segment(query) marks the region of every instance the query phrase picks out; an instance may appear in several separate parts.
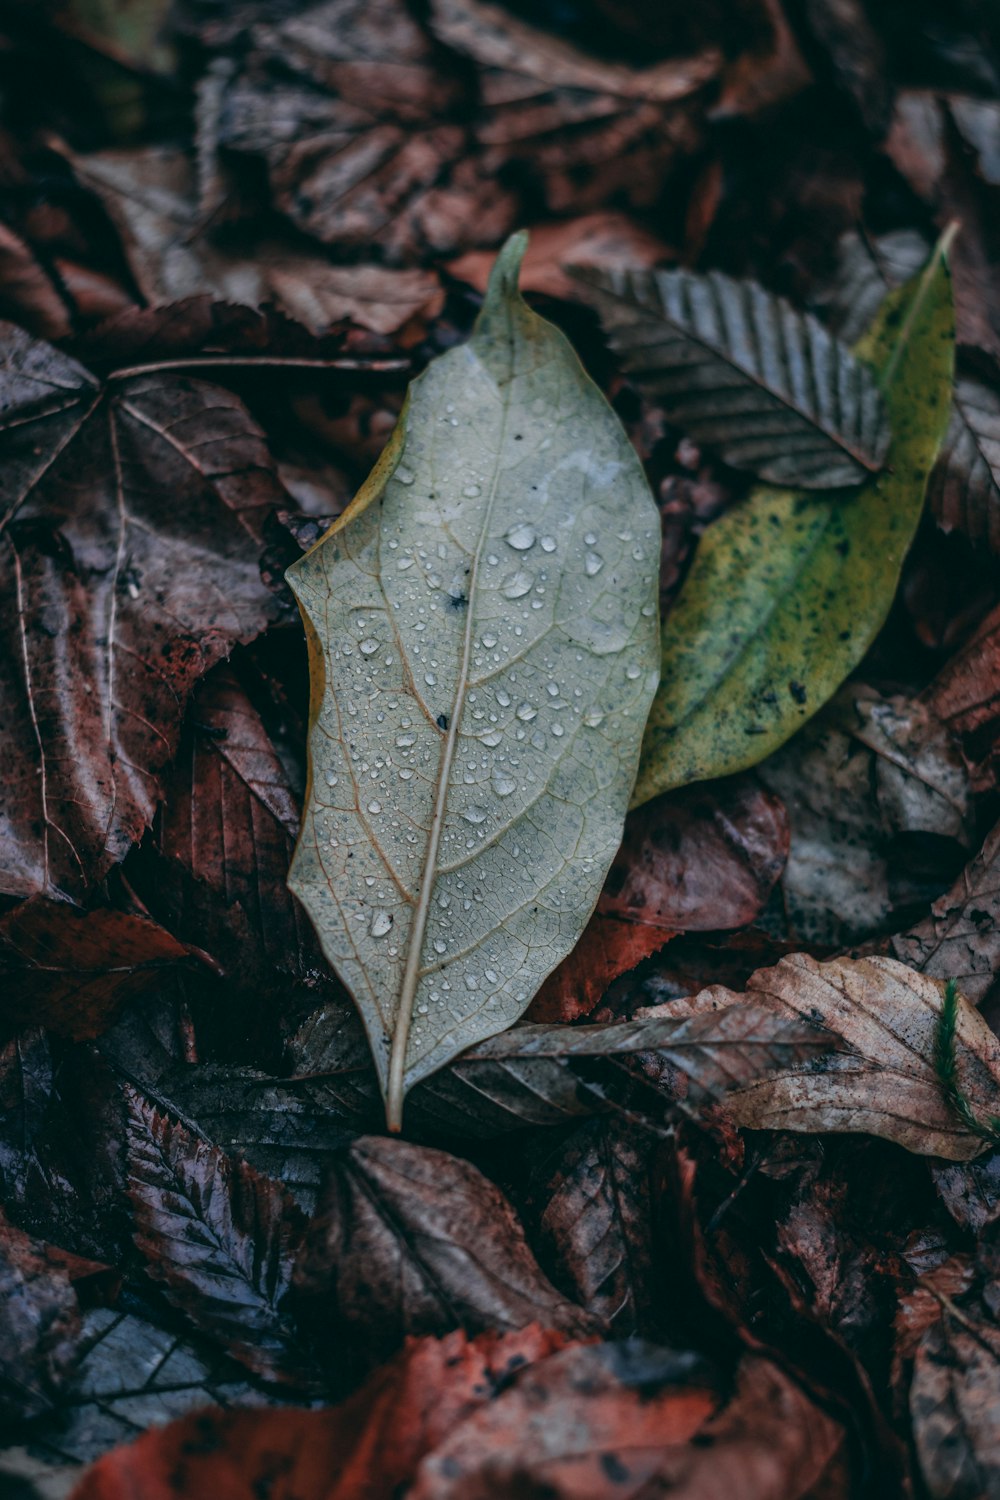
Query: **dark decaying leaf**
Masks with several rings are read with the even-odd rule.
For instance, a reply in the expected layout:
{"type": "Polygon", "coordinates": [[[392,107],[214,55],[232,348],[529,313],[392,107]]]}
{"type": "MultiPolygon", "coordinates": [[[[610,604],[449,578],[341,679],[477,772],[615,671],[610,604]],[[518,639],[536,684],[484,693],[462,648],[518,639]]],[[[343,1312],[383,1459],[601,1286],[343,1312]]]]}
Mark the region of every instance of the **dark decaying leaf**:
{"type": "Polygon", "coordinates": [[[219,667],[201,684],[193,699],[190,725],[167,781],[167,799],[159,825],[159,848],[175,869],[169,875],[154,866],[140,878],[145,901],[173,927],[213,952],[210,919],[213,910],[218,921],[232,926],[239,942],[238,922],[245,918],[259,946],[259,961],[300,977],[322,963],[309,923],[287,888],[286,876],[298,828],[298,807],[286,769],[256,707],[229,667],[219,667]],[[160,904],[168,890],[175,910],[161,913],[160,904]]]}
{"type": "Polygon", "coordinates": [[[193,1336],[181,1337],[134,1314],[99,1306],[83,1314],[76,1363],[56,1410],[32,1427],[33,1451],[43,1453],[50,1462],[92,1463],[116,1445],[132,1443],[147,1427],[183,1417],[188,1411],[212,1404],[256,1407],[280,1404],[278,1398],[249,1384],[245,1369],[207,1342],[193,1336]]]}
{"type": "Polygon", "coordinates": [[[37,896],[17,906],[0,919],[0,982],[4,987],[4,999],[0,1004],[0,1024],[8,1027],[40,1023],[57,1034],[80,1039],[98,1036],[125,1002],[160,982],[163,967],[192,961],[192,950],[148,917],[101,909],[86,913],[37,896]]]}
{"type": "Polygon", "coordinates": [[[902,229],[875,236],[855,230],[846,231],[837,242],[837,268],[829,284],[823,288],[817,299],[828,323],[843,341],[853,345],[869,328],[886,296],[919,272],[928,257],[931,245],[918,230],[902,229]]]}
{"type": "Polygon", "coordinates": [[[311,1372],[282,1304],[290,1286],[293,1264],[305,1222],[281,1184],[265,1177],[161,1115],[132,1088],[125,1090],[129,1109],[128,1181],[135,1217],[137,1245],[146,1259],[149,1276],[164,1284],[168,1299],[184,1312],[195,1327],[218,1341],[227,1351],[258,1374],[277,1381],[308,1382],[311,1372]]]}
{"type": "Polygon", "coordinates": [[[587,1121],[548,1149],[546,1143],[532,1148],[528,1196],[534,1208],[535,1231],[545,1265],[551,1265],[560,1285],[572,1291],[575,1299],[617,1337],[649,1336],[656,1322],[660,1299],[652,1239],[652,1201],[649,1154],[657,1144],[654,1137],[612,1116],[587,1121]]]}
{"type": "Polygon", "coordinates": [[[983,543],[994,553],[1000,552],[1000,396],[996,389],[969,375],[956,379],[951,418],[928,489],[928,503],[944,531],[958,530],[974,542],[983,543]]]}
{"type": "MultiPolygon", "coordinates": [[[[583,1026],[521,1025],[470,1050],[448,1068],[424,1082],[414,1096],[414,1120],[422,1130],[488,1137],[525,1126],[567,1124],[609,1108],[614,1100],[639,1088],[641,1099],[636,1108],[658,1117],[679,1102],[696,1109],[719,1098],[728,1088],[771,1071],[817,1060],[832,1045],[829,1037],[811,1024],[748,1003],[682,1018],[666,1015],[631,1022],[583,1026]],[[652,1079],[656,1087],[650,1094],[642,1082],[652,1079]]],[[[360,1095],[370,1110],[371,1073],[354,1048],[352,1062],[343,1064],[344,1020],[341,1013],[325,1009],[310,1019],[292,1041],[291,1062],[308,1087],[319,1081],[330,1086],[331,1103],[342,1098],[355,1110],[360,1095]]]]}
{"type": "Polygon", "coordinates": [[[9,324],[1,330],[0,511],[3,612],[0,683],[7,708],[4,766],[0,789],[0,889],[13,895],[84,895],[125,852],[152,818],[159,791],[157,774],[176,750],[183,704],[196,679],[237,642],[255,636],[274,613],[275,602],[261,581],[258,563],[262,520],[284,498],[261,433],[234,395],[180,375],[138,376],[101,385],[81,365],[9,324]]]}
{"type": "Polygon", "coordinates": [[[669,419],[698,444],[714,445],[726,461],[774,483],[827,489],[856,483],[879,468],[887,452],[890,434],[888,417],[872,370],[817,322],[759,286],[714,273],[699,275],[684,271],[598,273],[580,269],[578,274],[583,294],[596,305],[612,345],[637,384],[661,401],[669,419]]]}
{"type": "Polygon", "coordinates": [[[600,1322],[560,1295],[542,1273],[527,1244],[517,1216],[498,1188],[469,1163],[440,1151],[382,1137],[366,1136],[354,1141],[334,1164],[327,1196],[313,1222],[296,1270],[296,1313],[305,1328],[322,1333],[323,1342],[341,1365],[344,1350],[363,1350],[359,1362],[374,1365],[397,1349],[407,1335],[441,1334],[460,1326],[470,1333],[516,1329],[534,1322],[577,1336],[595,1332],[600,1322]]]}
{"type": "Polygon", "coordinates": [[[433,42],[398,0],[359,4],[357,0],[326,0],[275,24],[263,23],[252,28],[252,46],[243,68],[203,91],[199,141],[202,175],[213,172],[221,151],[229,160],[254,159],[265,163],[272,204],[302,230],[325,243],[376,249],[393,259],[411,258],[419,249],[451,254],[474,244],[495,244],[514,224],[518,201],[502,184],[486,174],[470,152],[468,129],[455,118],[454,106],[462,90],[454,77],[433,66],[438,59],[433,42]],[[281,73],[272,68],[275,55],[284,61],[281,73]]]}
{"type": "Polygon", "coordinates": [[[34,1141],[42,1129],[53,1084],[53,1067],[50,1047],[45,1032],[40,1028],[31,1028],[10,1039],[0,1050],[0,1182],[11,1197],[23,1190],[25,1176],[29,1168],[34,1141]]]}
{"type": "Polygon", "coordinates": [[[977,1004],[990,992],[1000,957],[1000,825],[995,826],[979,851],[949,891],[935,902],[929,914],[913,928],[892,938],[892,949],[897,958],[935,979],[954,979],[967,1000],[977,1004]]]}
{"type": "Polygon", "coordinates": [[[785,801],[792,830],[791,849],[780,887],[790,930],[800,942],[833,946],[859,941],[889,927],[899,908],[918,909],[949,880],[971,842],[969,770],[954,738],[927,704],[900,696],[887,697],[862,684],[847,684],[825,710],[786,745],[756,768],[758,777],[785,801]],[[930,846],[936,858],[917,863],[916,853],[930,846]],[[926,889],[940,868],[945,878],[926,889]]]}
{"type": "Polygon", "coordinates": [[[76,1297],[66,1270],[48,1252],[49,1247],[12,1226],[0,1214],[0,1419],[34,1417],[50,1408],[71,1367],[80,1333],[80,1320],[76,1297]]]}
{"type": "Polygon", "coordinates": [[[507,176],[517,167],[537,186],[549,213],[586,212],[612,201],[646,208],[658,200],[671,167],[699,145],[701,102],[696,96],[716,75],[722,58],[714,47],[692,57],[670,57],[638,69],[583,51],[497,5],[477,0],[433,0],[430,19],[434,32],[447,45],[477,64],[480,111],[473,128],[486,174],[507,176]]]}
{"type": "Polygon", "coordinates": [[[1000,1485],[1000,1413],[995,1397],[1000,1376],[1000,1330],[995,1319],[1000,1300],[995,1229],[981,1239],[975,1260],[956,1255],[920,1279],[915,1290],[902,1300],[896,1324],[898,1338],[896,1381],[907,1401],[921,1477],[931,1500],[951,1500],[958,1496],[992,1496],[1000,1485]]]}

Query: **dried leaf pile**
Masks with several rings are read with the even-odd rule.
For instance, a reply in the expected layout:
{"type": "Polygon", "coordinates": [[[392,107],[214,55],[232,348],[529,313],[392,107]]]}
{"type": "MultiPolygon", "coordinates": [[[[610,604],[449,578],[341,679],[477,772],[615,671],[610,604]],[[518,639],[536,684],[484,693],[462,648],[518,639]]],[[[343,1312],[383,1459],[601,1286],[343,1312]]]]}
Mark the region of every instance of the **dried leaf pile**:
{"type": "Polygon", "coordinates": [[[993,1500],[1000,1477],[1000,25],[979,0],[711,0],[703,6],[467,0],[11,0],[0,17],[0,1345],[0,1492],[25,1500],[477,1500],[732,1495],[735,1500],[993,1500]]]}

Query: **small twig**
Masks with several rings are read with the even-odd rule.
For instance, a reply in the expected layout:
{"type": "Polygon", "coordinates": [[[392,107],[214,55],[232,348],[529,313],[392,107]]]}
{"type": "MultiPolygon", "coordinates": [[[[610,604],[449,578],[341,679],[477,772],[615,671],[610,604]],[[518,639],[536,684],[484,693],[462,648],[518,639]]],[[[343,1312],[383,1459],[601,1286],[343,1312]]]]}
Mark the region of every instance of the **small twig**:
{"type": "Polygon", "coordinates": [[[1000,1145],[1000,1117],[990,1115],[984,1122],[978,1119],[959,1082],[956,1049],[956,1037],[959,1006],[959,998],[956,981],[950,979],[946,985],[940,1014],[936,1028],[934,1046],[934,1066],[945,1101],[953,1114],[970,1133],[994,1145],[1000,1145]]]}
{"type": "Polygon", "coordinates": [[[379,373],[403,371],[411,368],[412,361],[408,359],[320,358],[260,356],[198,356],[158,361],[115,370],[107,377],[108,381],[129,379],[141,376],[177,370],[195,370],[205,368],[295,368],[379,373]]]}

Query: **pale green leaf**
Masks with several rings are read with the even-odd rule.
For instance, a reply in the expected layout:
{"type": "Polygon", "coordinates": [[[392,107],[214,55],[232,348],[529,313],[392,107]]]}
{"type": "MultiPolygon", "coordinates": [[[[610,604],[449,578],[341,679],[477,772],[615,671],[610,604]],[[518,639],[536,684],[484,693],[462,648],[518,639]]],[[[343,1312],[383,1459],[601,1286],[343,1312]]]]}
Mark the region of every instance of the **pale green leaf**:
{"type": "Polygon", "coordinates": [[[894,431],[885,470],[859,488],[831,498],[760,486],[706,532],[681,595],[662,628],[662,679],[647,727],[634,803],[638,804],[672,787],[745,769],[776,749],[828,700],[864,655],[889,612],[904,558],[920,518],[927,480],[948,421],[954,354],[954,326],[950,284],[943,241],[920,277],[886,299],[874,327],[854,351],[876,367],[894,431]]]}
{"type": "Polygon", "coordinates": [[[530,311],[516,289],[526,236],[515,236],[500,254],[470,343],[439,358],[411,387],[407,408],[384,456],[345,517],[290,572],[310,643],[313,694],[308,802],[289,883],[310,914],[328,957],[362,1011],[392,1127],[398,1128],[404,1091],[464,1049],[509,1027],[521,1015],[544,978],[574,946],[596,902],[620,836],[658,666],[655,592],[660,528],[642,470],[617,420],[559,331],[530,311]]]}

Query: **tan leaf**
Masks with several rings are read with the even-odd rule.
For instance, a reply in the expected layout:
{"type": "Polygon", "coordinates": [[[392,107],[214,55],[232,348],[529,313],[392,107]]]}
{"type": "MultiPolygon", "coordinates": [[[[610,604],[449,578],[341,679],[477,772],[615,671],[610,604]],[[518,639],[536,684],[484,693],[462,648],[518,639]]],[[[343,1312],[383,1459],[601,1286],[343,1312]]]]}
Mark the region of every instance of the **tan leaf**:
{"type": "MultiPolygon", "coordinates": [[[[873,1134],[920,1154],[967,1161],[981,1153],[985,1143],[952,1113],[942,1091],[933,1063],[943,987],[895,960],[879,957],[821,963],[799,953],[750,977],[745,999],[780,1011],[793,1012],[840,1038],[841,1050],[775,1071],[728,1094],[725,1113],[739,1126],[756,1129],[873,1134]]],[[[960,997],[955,1036],[957,1081],[977,1118],[984,1119],[1000,1106],[1000,1041],[970,1004],[960,997]]],[[[645,1015],[679,1015],[733,1005],[734,993],[720,986],[707,989],[687,1002],[673,1002],[645,1015]]]]}

